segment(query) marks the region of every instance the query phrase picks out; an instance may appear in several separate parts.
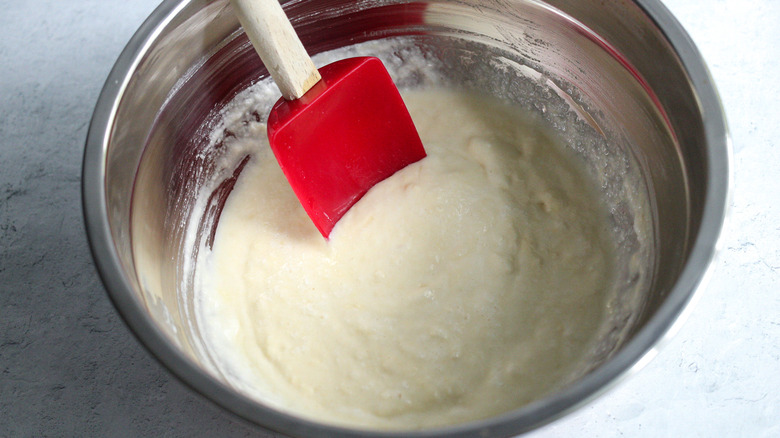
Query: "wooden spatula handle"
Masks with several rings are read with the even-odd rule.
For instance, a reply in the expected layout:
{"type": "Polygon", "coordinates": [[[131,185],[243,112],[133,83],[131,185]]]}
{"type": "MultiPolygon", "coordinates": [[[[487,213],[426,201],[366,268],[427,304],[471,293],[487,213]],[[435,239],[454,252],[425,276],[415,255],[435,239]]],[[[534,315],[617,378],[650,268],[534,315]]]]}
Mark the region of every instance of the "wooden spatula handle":
{"type": "Polygon", "coordinates": [[[298,99],[320,80],[321,76],[302,44],[282,8],[278,0],[230,0],[241,24],[266,67],[281,91],[284,98],[288,100],[298,99]]]}

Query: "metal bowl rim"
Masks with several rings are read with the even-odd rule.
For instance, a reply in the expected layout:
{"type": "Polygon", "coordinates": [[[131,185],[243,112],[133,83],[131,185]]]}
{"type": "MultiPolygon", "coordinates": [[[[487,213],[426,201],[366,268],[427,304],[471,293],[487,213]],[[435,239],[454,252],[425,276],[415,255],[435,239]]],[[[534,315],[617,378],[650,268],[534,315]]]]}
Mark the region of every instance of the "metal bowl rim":
{"type": "Polygon", "coordinates": [[[466,437],[477,434],[502,435],[521,433],[548,423],[596,397],[624,377],[636,371],[655,355],[659,346],[672,335],[684,319],[693,297],[703,286],[702,280],[709,276],[720,241],[731,193],[731,146],[723,110],[711,77],[704,61],[691,39],[671,13],[657,0],[633,0],[656,24],[681,59],[699,99],[708,148],[707,196],[704,202],[701,225],[680,278],[660,308],[640,331],[614,356],[597,369],[561,391],[523,407],[491,419],[450,427],[418,431],[388,432],[351,429],[309,421],[263,406],[218,382],[184,355],[157,326],[132,290],[131,281],[124,272],[110,230],[105,188],[106,159],[109,137],[119,103],[136,68],[158,34],[191,0],[165,0],[147,19],[133,36],[119,57],[109,75],[98,99],[87,136],[82,169],[82,206],[88,240],[98,272],[112,302],[133,333],[151,354],[180,380],[197,392],[233,413],[261,426],[293,435],[398,437],[405,436],[431,437],[436,436],[466,437]]]}

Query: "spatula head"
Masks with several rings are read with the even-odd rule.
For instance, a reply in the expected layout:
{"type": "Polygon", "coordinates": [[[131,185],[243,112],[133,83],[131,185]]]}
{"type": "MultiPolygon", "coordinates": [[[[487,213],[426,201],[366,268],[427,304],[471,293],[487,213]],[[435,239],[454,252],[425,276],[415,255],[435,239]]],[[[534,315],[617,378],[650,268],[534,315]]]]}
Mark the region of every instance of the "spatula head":
{"type": "Polygon", "coordinates": [[[426,154],[416,129],[396,87],[380,60],[372,57],[343,59],[319,69],[323,79],[299,99],[291,101],[282,99],[275,104],[268,118],[268,134],[270,145],[284,173],[304,208],[322,235],[327,238],[338,220],[373,186],[408,165],[424,158],[426,154]]]}

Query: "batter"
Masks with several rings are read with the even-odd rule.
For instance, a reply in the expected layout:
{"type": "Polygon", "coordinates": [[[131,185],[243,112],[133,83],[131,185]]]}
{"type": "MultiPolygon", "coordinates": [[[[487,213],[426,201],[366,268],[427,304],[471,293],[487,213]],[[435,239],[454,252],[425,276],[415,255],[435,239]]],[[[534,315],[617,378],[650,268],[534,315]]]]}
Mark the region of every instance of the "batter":
{"type": "Polygon", "coordinates": [[[321,237],[298,203],[267,146],[261,123],[234,141],[258,144],[250,162],[244,169],[222,213],[212,251],[203,258],[199,271],[199,323],[220,371],[235,387],[282,409],[329,423],[384,429],[427,428],[489,417],[518,407],[562,385],[582,371],[604,315],[606,287],[612,279],[613,249],[605,228],[606,214],[582,172],[565,155],[553,136],[523,114],[499,102],[459,92],[440,90],[406,92],[404,97],[429,156],[377,185],[341,219],[327,242],[321,237]]]}

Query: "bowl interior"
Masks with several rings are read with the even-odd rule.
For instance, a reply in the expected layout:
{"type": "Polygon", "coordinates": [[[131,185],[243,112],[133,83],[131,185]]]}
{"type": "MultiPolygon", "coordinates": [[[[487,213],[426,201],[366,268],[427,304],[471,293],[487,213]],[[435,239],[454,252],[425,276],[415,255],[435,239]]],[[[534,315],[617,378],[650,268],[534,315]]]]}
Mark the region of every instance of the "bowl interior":
{"type": "MultiPolygon", "coordinates": [[[[378,55],[387,63],[400,88],[424,87],[434,82],[491,94],[533,112],[562,135],[570,152],[584,164],[606,202],[619,255],[618,277],[610,293],[611,318],[590,363],[562,402],[560,394],[478,427],[513,433],[544,423],[594,394],[605,381],[614,379],[649,349],[680,313],[663,308],[672,293],[685,303],[693,288],[678,288],[704,216],[711,160],[701,101],[677,52],[646,9],[630,1],[439,1],[421,2],[336,0],[327,2],[291,2],[285,7],[310,54],[347,47],[356,55],[378,55]],[[638,341],[637,334],[660,318],[652,337],[638,341]],[[425,68],[405,68],[412,57],[425,59],[425,68]]],[[[232,391],[212,365],[193,315],[193,264],[200,251],[211,244],[221,208],[248,157],[230,157],[221,143],[211,140],[221,110],[236,94],[268,76],[225,1],[165,2],[145,24],[121,58],[112,74],[123,78],[107,116],[104,155],[105,221],[117,274],[108,286],[113,299],[133,328],[158,357],[195,388],[235,412],[261,424],[294,433],[322,426],[296,420],[232,391]]]]}

